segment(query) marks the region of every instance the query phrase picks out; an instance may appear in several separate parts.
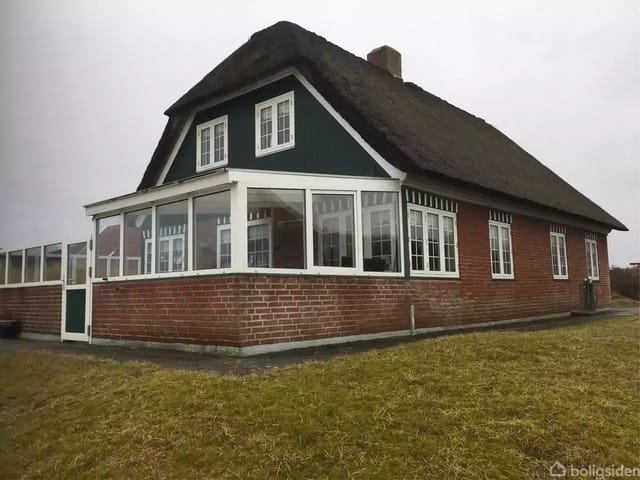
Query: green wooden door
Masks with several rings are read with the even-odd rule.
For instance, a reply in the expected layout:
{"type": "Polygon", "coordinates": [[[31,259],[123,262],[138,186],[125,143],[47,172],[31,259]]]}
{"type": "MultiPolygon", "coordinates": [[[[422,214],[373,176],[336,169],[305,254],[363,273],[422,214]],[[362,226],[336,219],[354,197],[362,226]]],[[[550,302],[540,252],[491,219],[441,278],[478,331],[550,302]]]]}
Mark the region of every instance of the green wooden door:
{"type": "Polygon", "coordinates": [[[66,295],[66,308],[65,331],[69,333],[76,333],[85,334],[85,320],[86,290],[82,289],[83,290],[67,290],[66,295]]]}

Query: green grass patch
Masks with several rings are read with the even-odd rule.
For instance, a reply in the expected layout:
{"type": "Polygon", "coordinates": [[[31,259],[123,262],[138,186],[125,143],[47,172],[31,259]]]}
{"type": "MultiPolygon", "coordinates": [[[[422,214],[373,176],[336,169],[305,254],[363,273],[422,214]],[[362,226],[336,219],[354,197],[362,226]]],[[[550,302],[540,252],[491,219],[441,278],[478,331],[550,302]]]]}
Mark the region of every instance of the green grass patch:
{"type": "Polygon", "coordinates": [[[640,302],[636,300],[626,297],[612,291],[612,300],[611,305],[615,308],[640,308],[640,302]]]}
{"type": "Polygon", "coordinates": [[[619,318],[551,331],[482,333],[430,339],[402,346],[241,378],[233,378],[164,369],[148,365],[32,352],[0,352],[0,478],[93,479],[123,478],[130,479],[269,479],[273,478],[352,479],[499,479],[548,478],[548,467],[556,460],[577,466],[622,464],[639,467],[640,437],[639,416],[640,326],[637,318],[619,318]]]}

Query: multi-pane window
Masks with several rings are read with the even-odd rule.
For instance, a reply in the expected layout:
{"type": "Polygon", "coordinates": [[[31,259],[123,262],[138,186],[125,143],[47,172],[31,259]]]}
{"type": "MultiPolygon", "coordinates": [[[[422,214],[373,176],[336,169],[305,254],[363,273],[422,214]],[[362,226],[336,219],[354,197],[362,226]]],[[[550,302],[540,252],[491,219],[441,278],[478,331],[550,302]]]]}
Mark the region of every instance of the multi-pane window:
{"type": "Polygon", "coordinates": [[[156,227],[157,249],[157,267],[156,272],[160,273],[185,271],[187,267],[187,223],[188,225],[187,201],[185,200],[157,207],[157,223],[156,227]]]}
{"type": "Polygon", "coordinates": [[[500,222],[490,221],[489,224],[490,248],[491,265],[492,273],[492,278],[506,278],[510,279],[514,278],[511,242],[511,230],[509,224],[500,222]]]}
{"type": "Polygon", "coordinates": [[[409,213],[410,245],[411,249],[411,269],[419,271],[424,270],[424,243],[422,215],[422,211],[410,210],[409,213]]]}
{"type": "Polygon", "coordinates": [[[77,285],[86,283],[87,261],[87,246],[85,241],[78,243],[67,245],[67,276],[66,283],[69,285],[77,285]]]}
{"type": "Polygon", "coordinates": [[[25,250],[25,256],[26,260],[25,265],[25,282],[40,282],[41,256],[41,247],[33,247],[25,250]]]}
{"type": "Polygon", "coordinates": [[[96,244],[96,257],[95,274],[96,278],[104,278],[118,276],[120,275],[120,234],[121,228],[119,215],[104,218],[97,220],[96,244]]]}
{"type": "Polygon", "coordinates": [[[194,269],[200,270],[205,269],[226,268],[230,267],[231,251],[231,246],[230,242],[231,234],[230,191],[224,191],[194,198],[194,209],[194,269]]]}
{"type": "Polygon", "coordinates": [[[223,116],[197,126],[196,152],[197,160],[197,166],[196,171],[200,172],[208,169],[226,165],[228,158],[228,149],[227,116],[223,116]]]}
{"type": "Polygon", "coordinates": [[[248,222],[247,230],[248,234],[248,267],[268,268],[271,267],[271,223],[269,219],[264,220],[256,220],[248,222]]]}
{"type": "Polygon", "coordinates": [[[44,251],[44,281],[55,281],[61,279],[62,251],[62,244],[59,243],[45,246],[44,251]]]}
{"type": "Polygon", "coordinates": [[[599,280],[599,272],[597,250],[597,243],[595,240],[587,239],[585,242],[586,255],[587,271],[588,277],[594,280],[599,280]]]}
{"type": "Polygon", "coordinates": [[[561,233],[551,232],[550,234],[552,269],[554,279],[568,279],[568,277],[566,243],[565,234],[561,233]]]}
{"type": "Polygon", "coordinates": [[[268,106],[260,109],[260,150],[265,151],[271,148],[272,144],[272,135],[273,131],[272,118],[272,106],[268,106]]]}
{"type": "Polygon", "coordinates": [[[354,196],[350,194],[312,194],[314,265],[319,266],[346,267],[355,267],[355,250],[353,241],[354,233],[354,196]]]}
{"type": "Polygon", "coordinates": [[[247,261],[249,267],[268,268],[286,268],[305,269],[305,199],[304,190],[286,189],[248,188],[247,193],[247,230],[248,252],[247,261]]]}
{"type": "Polygon", "coordinates": [[[398,194],[394,192],[363,192],[361,209],[363,238],[363,271],[394,272],[400,271],[400,262],[398,208],[398,194]]]}
{"type": "Polygon", "coordinates": [[[256,105],[256,155],[263,155],[294,146],[294,93],[290,92],[256,105]]]}
{"type": "Polygon", "coordinates": [[[218,226],[217,249],[217,262],[218,268],[229,268],[231,265],[231,227],[227,225],[218,226]]]}
{"type": "Polygon", "coordinates": [[[409,211],[409,228],[411,253],[411,267],[413,272],[439,276],[458,277],[457,245],[456,214],[450,212],[432,209],[424,207],[410,206],[409,211]]]}
{"type": "Polygon", "coordinates": [[[152,240],[151,209],[147,209],[126,213],[124,219],[124,256],[125,260],[124,271],[124,275],[138,275],[151,273],[150,262],[152,253],[151,248],[152,240]]]}

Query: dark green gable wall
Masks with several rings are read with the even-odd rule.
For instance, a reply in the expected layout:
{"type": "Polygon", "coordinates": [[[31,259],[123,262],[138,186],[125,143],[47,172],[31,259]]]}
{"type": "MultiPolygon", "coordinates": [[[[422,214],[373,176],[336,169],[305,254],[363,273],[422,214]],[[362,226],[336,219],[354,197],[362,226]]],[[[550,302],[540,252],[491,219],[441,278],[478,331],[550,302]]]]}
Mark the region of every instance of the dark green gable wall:
{"type": "Polygon", "coordinates": [[[271,84],[197,114],[164,181],[168,183],[196,175],[196,126],[201,123],[228,114],[228,167],[265,170],[378,177],[389,177],[385,172],[294,77],[290,76],[271,84]],[[294,90],[295,116],[295,148],[255,158],[255,104],[294,90]]]}

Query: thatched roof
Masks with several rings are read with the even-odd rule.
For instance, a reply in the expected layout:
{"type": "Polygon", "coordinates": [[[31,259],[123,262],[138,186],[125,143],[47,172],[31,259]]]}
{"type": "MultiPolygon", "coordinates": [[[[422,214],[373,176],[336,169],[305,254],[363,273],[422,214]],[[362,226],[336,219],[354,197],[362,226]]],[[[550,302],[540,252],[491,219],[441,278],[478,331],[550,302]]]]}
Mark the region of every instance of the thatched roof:
{"type": "Polygon", "coordinates": [[[279,22],[255,34],[185,94],[166,111],[169,121],[140,185],[139,189],[149,188],[155,184],[171,147],[185,122],[185,113],[206,101],[254,83],[288,67],[296,67],[373,148],[391,163],[407,173],[426,175],[484,192],[585,218],[618,230],[627,230],[625,226],[574,188],[491,125],[411,83],[402,80],[293,23],[279,22]]]}

